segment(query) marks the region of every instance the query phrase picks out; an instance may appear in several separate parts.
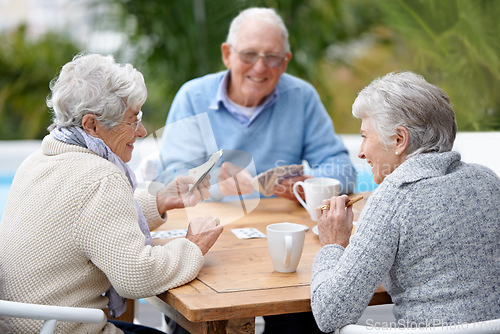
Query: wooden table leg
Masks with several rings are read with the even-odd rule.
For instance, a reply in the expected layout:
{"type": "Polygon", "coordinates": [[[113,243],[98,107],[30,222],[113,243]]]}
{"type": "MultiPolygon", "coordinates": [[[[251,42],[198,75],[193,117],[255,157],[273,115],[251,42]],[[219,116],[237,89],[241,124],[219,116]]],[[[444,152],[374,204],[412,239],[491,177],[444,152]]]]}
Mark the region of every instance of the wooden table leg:
{"type": "Polygon", "coordinates": [[[185,329],[192,334],[255,334],[255,318],[251,317],[252,318],[235,319],[215,321],[199,322],[194,322],[190,321],[169,305],[156,297],[144,298],[149,303],[154,306],[185,329]]]}
{"type": "Polygon", "coordinates": [[[134,319],[135,304],[135,300],[133,299],[127,299],[126,304],[126,310],[123,314],[116,318],[111,318],[113,317],[109,316],[108,310],[107,308],[103,309],[108,319],[118,320],[133,323],[134,319]]]}
{"type": "Polygon", "coordinates": [[[229,320],[227,326],[227,334],[243,334],[250,333],[254,334],[255,332],[255,318],[251,317],[252,318],[233,319],[229,320]]]}
{"type": "Polygon", "coordinates": [[[229,320],[215,321],[203,322],[201,328],[200,334],[255,334],[255,318],[245,318],[243,319],[233,319],[229,320]]]}

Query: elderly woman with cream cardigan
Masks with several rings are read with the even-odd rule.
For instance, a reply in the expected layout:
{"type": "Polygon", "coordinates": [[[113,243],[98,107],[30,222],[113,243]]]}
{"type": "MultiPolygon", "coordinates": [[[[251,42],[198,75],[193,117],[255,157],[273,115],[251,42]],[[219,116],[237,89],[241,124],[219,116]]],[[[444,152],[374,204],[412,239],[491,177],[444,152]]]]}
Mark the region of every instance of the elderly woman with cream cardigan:
{"type": "MultiPolygon", "coordinates": [[[[141,122],[141,107],[146,100],[147,92],[142,74],[128,64],[118,65],[111,56],[89,55],[78,55],[63,67],[58,77],[51,84],[51,95],[47,102],[54,115],[50,134],[44,138],[41,149],[27,158],[18,169],[13,182],[0,227],[0,275],[3,281],[0,291],[0,299],[40,304],[94,308],[102,309],[108,305],[110,314],[118,315],[124,311],[124,298],[141,298],[155,295],[193,280],[203,265],[203,256],[216,241],[222,230],[214,218],[206,217],[193,220],[189,226],[187,236],[172,241],[163,246],[153,246],[149,231],[167,220],[166,210],[193,205],[209,195],[206,181],[198,190],[187,192],[194,180],[186,176],[180,177],[162,189],[135,191],[136,183],[135,176],[127,164],[130,160],[136,139],[147,134],[141,122]]],[[[62,333],[123,333],[113,323],[89,324],[59,322],[56,331],[62,333]]],[[[41,328],[41,321],[10,318],[1,324],[0,332],[35,332],[41,328]]]]}
{"type": "Polygon", "coordinates": [[[353,115],[361,120],[361,135],[363,139],[358,155],[372,166],[374,180],[379,186],[369,198],[360,216],[355,232],[351,238],[353,217],[352,208],[345,209],[346,195],[322,202],[330,209],[318,209],[318,230],[322,248],[315,257],[311,287],[311,301],[313,313],[320,329],[325,332],[331,332],[348,324],[356,323],[378,286],[383,283],[394,303],[395,327],[424,327],[475,322],[500,318],[500,180],[496,174],[485,167],[462,162],[459,152],[451,151],[457,130],[454,112],[449,97],[440,89],[412,72],[390,73],[374,81],[360,92],[353,105],[353,115]]]}

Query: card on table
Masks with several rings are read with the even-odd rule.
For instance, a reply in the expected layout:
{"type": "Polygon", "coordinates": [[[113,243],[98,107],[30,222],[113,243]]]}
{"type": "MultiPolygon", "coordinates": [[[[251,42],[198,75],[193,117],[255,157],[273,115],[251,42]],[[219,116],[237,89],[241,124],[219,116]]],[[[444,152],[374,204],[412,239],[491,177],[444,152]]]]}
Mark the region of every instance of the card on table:
{"type": "Polygon", "coordinates": [[[237,229],[232,229],[231,231],[240,239],[262,238],[266,238],[266,235],[255,228],[241,228],[237,229]]]}
{"type": "Polygon", "coordinates": [[[154,239],[166,239],[178,237],[182,237],[186,236],[187,232],[187,229],[174,229],[172,230],[167,230],[151,232],[151,237],[154,239]]]}

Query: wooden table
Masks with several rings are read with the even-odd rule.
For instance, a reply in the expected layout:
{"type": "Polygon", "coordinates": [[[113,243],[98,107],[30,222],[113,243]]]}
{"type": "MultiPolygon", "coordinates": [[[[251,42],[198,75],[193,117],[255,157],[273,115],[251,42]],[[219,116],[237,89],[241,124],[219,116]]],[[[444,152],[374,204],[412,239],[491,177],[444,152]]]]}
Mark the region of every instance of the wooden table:
{"type": "MultiPolygon", "coordinates": [[[[175,210],[169,213],[168,222],[156,230],[162,230],[187,227],[187,219],[197,216],[211,215],[220,217],[225,230],[210,251],[206,254],[204,266],[195,280],[187,284],[146,300],[192,333],[255,333],[255,317],[260,316],[311,311],[310,302],[310,286],[313,258],[320,248],[319,237],[311,231],[315,223],[309,217],[308,213],[300,205],[288,200],[274,198],[246,204],[247,215],[243,215],[241,203],[202,203],[188,210],[175,210]],[[230,230],[235,228],[254,227],[265,234],[267,225],[284,221],[307,225],[309,229],[306,233],[304,248],[296,273],[279,273],[274,270],[268,252],[266,239],[238,239],[230,230]]],[[[391,303],[390,296],[379,286],[373,297],[370,305],[391,303]]],[[[366,199],[353,205],[356,220],[366,199]]],[[[155,239],[155,243],[164,243],[170,240],[155,239]]]]}

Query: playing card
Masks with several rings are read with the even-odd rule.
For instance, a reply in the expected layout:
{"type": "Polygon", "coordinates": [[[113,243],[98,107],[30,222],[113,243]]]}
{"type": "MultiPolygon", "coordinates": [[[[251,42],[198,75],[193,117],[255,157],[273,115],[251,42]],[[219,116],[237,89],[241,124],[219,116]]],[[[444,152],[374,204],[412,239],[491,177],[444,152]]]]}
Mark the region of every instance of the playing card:
{"type": "Polygon", "coordinates": [[[240,239],[260,238],[264,238],[267,236],[258,230],[259,229],[253,228],[240,228],[238,229],[232,229],[231,231],[240,239]]]}
{"type": "Polygon", "coordinates": [[[285,179],[291,178],[292,177],[299,176],[303,175],[304,171],[304,166],[302,165],[287,165],[289,166],[285,166],[277,167],[277,174],[276,172],[277,178],[277,182],[278,184],[285,179]]]}
{"type": "Polygon", "coordinates": [[[252,185],[255,189],[261,193],[266,196],[271,196],[274,192],[274,187],[284,180],[288,178],[303,175],[304,169],[303,165],[289,165],[285,166],[280,166],[266,171],[254,177],[252,181],[252,185]]]}
{"type": "Polygon", "coordinates": [[[212,154],[209,160],[203,164],[197,167],[193,168],[188,171],[188,175],[195,178],[196,180],[195,184],[191,187],[190,192],[194,190],[199,185],[217,162],[222,156],[223,152],[222,149],[212,154]]]}
{"type": "Polygon", "coordinates": [[[151,232],[151,236],[154,240],[155,238],[159,239],[167,239],[177,237],[182,237],[186,236],[187,232],[187,229],[174,229],[172,230],[168,230],[151,232]]]}

